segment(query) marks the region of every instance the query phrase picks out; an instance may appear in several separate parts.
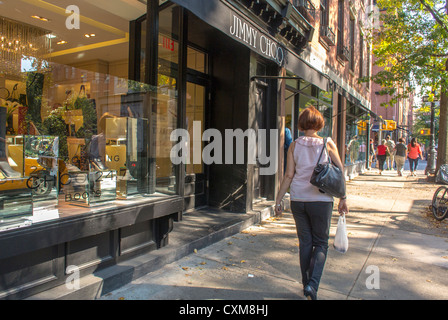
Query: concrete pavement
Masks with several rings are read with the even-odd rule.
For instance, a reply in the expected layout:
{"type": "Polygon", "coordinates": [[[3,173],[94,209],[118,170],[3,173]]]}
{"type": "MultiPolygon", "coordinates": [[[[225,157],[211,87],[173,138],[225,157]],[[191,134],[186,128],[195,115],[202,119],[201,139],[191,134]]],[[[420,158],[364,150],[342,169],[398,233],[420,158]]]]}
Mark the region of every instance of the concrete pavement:
{"type": "MultiPolygon", "coordinates": [[[[328,257],[317,298],[322,300],[357,299],[375,300],[380,299],[448,299],[448,244],[447,221],[437,222],[429,215],[428,206],[437,185],[426,182],[423,172],[425,164],[421,162],[417,177],[398,177],[395,171],[384,171],[381,177],[375,169],[348,182],[350,213],[347,217],[349,237],[349,251],[342,255],[332,248],[338,216],[335,211],[332,220],[330,246],[328,257]]],[[[188,300],[219,299],[244,300],[281,299],[303,299],[298,253],[298,242],[293,218],[290,213],[285,213],[281,219],[269,217],[261,222],[249,223],[234,233],[210,245],[204,242],[188,247],[186,255],[158,269],[133,279],[128,284],[109,293],[105,290],[98,291],[96,298],[103,300],[156,300],[177,299],[188,300]]]]}

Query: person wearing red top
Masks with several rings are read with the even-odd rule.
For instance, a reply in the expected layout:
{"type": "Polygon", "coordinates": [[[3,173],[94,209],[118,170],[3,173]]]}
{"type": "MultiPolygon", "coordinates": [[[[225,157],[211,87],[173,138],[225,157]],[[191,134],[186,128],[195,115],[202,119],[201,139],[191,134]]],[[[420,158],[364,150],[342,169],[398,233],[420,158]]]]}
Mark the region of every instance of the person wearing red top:
{"type": "Polygon", "coordinates": [[[410,166],[411,176],[416,176],[415,170],[416,171],[417,169],[419,155],[422,160],[423,160],[422,152],[420,146],[417,142],[416,138],[413,138],[408,146],[408,157],[410,166]]]}
{"type": "Polygon", "coordinates": [[[379,174],[382,175],[382,170],[383,172],[384,165],[386,158],[386,152],[387,150],[386,141],[384,138],[382,141],[382,144],[379,144],[377,148],[377,158],[379,165],[379,174]]]}

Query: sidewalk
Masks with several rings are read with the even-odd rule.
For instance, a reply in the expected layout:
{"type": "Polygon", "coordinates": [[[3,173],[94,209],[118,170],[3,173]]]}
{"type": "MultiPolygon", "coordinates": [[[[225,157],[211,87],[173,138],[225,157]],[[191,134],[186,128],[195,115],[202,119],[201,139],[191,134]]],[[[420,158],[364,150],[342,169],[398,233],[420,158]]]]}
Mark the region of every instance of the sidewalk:
{"type": "MultiPolygon", "coordinates": [[[[331,247],[318,296],[321,300],[336,299],[448,299],[448,238],[446,222],[436,224],[426,212],[436,185],[427,183],[422,171],[415,177],[397,177],[394,171],[386,171],[380,177],[375,169],[348,182],[350,214],[347,218],[350,246],[349,251],[344,255],[337,252],[331,247]],[[374,283],[368,279],[375,265],[380,274],[379,289],[367,289],[365,282],[374,283]]],[[[245,299],[253,300],[264,299],[303,299],[298,258],[298,243],[292,214],[286,213],[279,219],[269,218],[260,224],[249,227],[243,231],[200,250],[136,280],[122,288],[105,295],[101,299],[245,299]]],[[[338,214],[334,213],[330,244],[333,243],[338,214]]]]}
{"type": "MultiPolygon", "coordinates": [[[[287,299],[302,300],[303,296],[299,265],[298,244],[294,221],[290,213],[285,213],[282,218],[271,218],[272,203],[260,203],[256,211],[249,214],[235,214],[208,209],[184,216],[184,220],[175,224],[168,246],[154,252],[137,257],[115,267],[81,279],[81,288],[71,293],[63,286],[29,298],[34,299],[90,299],[113,300],[195,300],[214,299],[237,300],[287,299]]],[[[428,206],[437,185],[427,183],[422,170],[418,171],[418,177],[398,177],[394,171],[384,171],[382,176],[374,169],[347,183],[350,213],[347,217],[350,247],[346,254],[337,253],[332,247],[338,216],[336,210],[333,215],[328,257],[318,296],[320,300],[349,299],[448,299],[448,221],[436,222],[428,213],[428,206]],[[369,270],[379,271],[379,289],[368,289],[365,282],[371,283],[369,270]]]]}

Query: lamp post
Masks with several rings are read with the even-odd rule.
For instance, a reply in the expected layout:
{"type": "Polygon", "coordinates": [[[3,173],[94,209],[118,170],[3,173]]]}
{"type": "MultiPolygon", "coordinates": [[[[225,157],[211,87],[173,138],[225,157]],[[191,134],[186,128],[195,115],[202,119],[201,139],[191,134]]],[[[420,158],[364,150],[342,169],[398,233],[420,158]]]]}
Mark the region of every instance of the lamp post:
{"type": "MultiPolygon", "coordinates": [[[[425,175],[434,174],[436,170],[436,166],[437,152],[435,148],[435,102],[431,100],[431,110],[430,131],[430,146],[428,152],[427,161],[427,165],[425,171],[425,175]]],[[[426,97],[423,97],[423,102],[428,102],[428,96],[424,96],[426,97]]]]}

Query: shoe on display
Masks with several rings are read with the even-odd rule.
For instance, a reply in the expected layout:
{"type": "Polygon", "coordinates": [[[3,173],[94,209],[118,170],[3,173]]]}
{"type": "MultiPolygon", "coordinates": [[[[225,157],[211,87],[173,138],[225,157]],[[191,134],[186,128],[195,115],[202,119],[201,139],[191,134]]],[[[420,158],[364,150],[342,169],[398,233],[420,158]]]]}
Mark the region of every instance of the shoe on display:
{"type": "Polygon", "coordinates": [[[72,172],[77,172],[81,171],[77,166],[70,164],[66,164],[67,171],[72,172]]]}
{"type": "Polygon", "coordinates": [[[0,161],[0,169],[7,179],[8,178],[20,178],[21,176],[22,175],[18,172],[12,169],[8,162],[6,161],[0,161]]]}
{"type": "Polygon", "coordinates": [[[104,171],[109,169],[102,163],[102,162],[100,158],[94,158],[96,159],[91,159],[91,164],[99,171],[104,171]]]}

